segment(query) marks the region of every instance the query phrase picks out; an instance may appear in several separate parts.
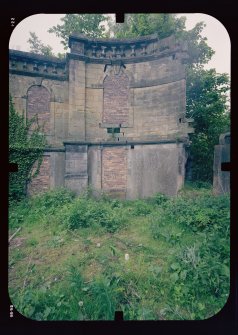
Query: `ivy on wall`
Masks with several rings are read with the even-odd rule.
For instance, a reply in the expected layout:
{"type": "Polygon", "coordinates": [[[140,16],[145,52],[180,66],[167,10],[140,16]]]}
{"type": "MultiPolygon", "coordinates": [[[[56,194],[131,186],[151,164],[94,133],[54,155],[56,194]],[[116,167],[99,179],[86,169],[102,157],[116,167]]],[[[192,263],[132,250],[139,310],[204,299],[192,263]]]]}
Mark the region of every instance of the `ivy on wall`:
{"type": "Polygon", "coordinates": [[[10,163],[18,163],[18,172],[10,173],[9,178],[9,201],[20,201],[26,194],[26,189],[27,185],[39,172],[42,161],[44,149],[46,145],[46,138],[43,132],[43,126],[39,126],[37,115],[30,119],[30,120],[16,112],[11,96],[10,95],[9,104],[9,159],[10,163]]]}

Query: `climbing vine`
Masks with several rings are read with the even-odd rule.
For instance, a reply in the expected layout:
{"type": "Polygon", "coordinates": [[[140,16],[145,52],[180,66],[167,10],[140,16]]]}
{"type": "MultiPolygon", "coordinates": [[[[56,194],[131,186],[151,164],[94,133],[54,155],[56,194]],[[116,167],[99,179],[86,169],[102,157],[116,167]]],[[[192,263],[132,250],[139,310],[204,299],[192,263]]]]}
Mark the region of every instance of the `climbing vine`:
{"type": "Polygon", "coordinates": [[[29,120],[22,115],[16,112],[11,96],[10,95],[9,102],[9,159],[10,163],[16,163],[18,166],[18,172],[10,173],[9,178],[9,201],[20,201],[26,194],[26,189],[27,185],[39,172],[42,161],[44,149],[46,145],[46,138],[43,132],[43,126],[39,126],[37,115],[29,120]]]}

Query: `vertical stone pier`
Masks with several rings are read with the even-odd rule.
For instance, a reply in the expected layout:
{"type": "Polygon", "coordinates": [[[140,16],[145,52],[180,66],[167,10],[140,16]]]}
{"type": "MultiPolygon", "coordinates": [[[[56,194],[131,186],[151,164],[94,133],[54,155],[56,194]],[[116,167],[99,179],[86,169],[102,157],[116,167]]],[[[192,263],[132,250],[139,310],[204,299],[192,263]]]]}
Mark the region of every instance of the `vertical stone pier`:
{"type": "Polygon", "coordinates": [[[219,138],[219,145],[215,145],[214,156],[214,162],[213,169],[214,173],[213,180],[213,191],[215,195],[224,194],[230,192],[230,172],[228,171],[222,171],[221,168],[221,164],[226,162],[230,162],[230,133],[224,133],[226,134],[221,134],[219,138]]]}
{"type": "Polygon", "coordinates": [[[81,145],[77,143],[65,143],[65,186],[78,194],[80,194],[88,185],[88,156],[87,152],[88,150],[87,145],[81,145]]]}

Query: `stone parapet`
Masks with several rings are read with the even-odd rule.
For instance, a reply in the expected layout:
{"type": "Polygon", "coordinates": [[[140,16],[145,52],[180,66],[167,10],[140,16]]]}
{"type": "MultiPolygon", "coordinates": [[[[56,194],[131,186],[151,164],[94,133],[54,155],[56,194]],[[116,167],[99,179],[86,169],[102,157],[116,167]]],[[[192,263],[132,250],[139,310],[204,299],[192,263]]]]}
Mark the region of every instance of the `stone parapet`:
{"type": "Polygon", "coordinates": [[[61,80],[67,80],[68,76],[67,66],[66,63],[66,59],[62,60],[56,57],[51,57],[15,50],[9,50],[9,72],[12,74],[25,75],[35,77],[39,76],[50,79],[61,80]]]}
{"type": "Polygon", "coordinates": [[[171,56],[171,59],[179,59],[184,62],[188,58],[187,51],[187,46],[185,42],[176,40],[174,36],[171,36],[160,40],[156,34],[130,39],[91,39],[79,34],[72,34],[69,39],[69,45],[71,52],[70,57],[80,57],[88,62],[102,63],[109,64],[121,60],[126,63],[146,61],[166,56],[171,56]]]}

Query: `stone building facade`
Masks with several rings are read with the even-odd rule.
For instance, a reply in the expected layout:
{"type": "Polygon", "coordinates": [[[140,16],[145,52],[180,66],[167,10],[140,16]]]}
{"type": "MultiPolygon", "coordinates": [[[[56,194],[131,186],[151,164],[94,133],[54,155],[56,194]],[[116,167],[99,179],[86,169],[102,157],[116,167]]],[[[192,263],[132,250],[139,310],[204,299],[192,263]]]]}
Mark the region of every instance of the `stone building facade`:
{"type": "Polygon", "coordinates": [[[64,60],[18,51],[10,50],[10,91],[17,111],[29,117],[38,114],[39,123],[43,124],[49,145],[45,152],[40,174],[33,181],[29,187],[29,192],[33,193],[60,186],[65,186],[79,193],[86,187],[90,186],[97,191],[104,191],[116,197],[131,199],[148,197],[158,192],[174,196],[184,183],[186,157],[185,148],[189,133],[193,131],[189,124],[192,120],[185,119],[186,95],[185,63],[187,56],[186,45],[175,40],[173,36],[160,40],[156,34],[135,39],[90,39],[80,35],[71,35],[69,39],[70,52],[64,60]]]}

